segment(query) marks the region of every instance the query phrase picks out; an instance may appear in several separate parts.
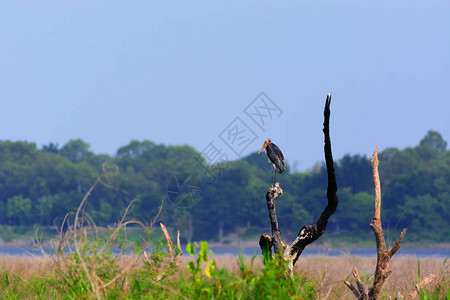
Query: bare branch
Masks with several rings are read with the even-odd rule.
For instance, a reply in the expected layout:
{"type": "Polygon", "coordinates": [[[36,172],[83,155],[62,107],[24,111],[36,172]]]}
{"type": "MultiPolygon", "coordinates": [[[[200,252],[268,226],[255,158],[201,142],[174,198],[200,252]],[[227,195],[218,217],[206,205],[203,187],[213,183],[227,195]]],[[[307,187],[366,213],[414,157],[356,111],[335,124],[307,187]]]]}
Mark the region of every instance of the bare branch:
{"type": "Polygon", "coordinates": [[[323,212],[315,224],[304,226],[300,229],[299,233],[295,240],[287,246],[283,243],[277,219],[275,207],[275,200],[283,193],[277,182],[274,187],[269,188],[266,197],[269,214],[272,230],[272,238],[262,234],[260,241],[260,245],[263,252],[268,253],[264,248],[268,245],[273,245],[274,253],[281,253],[285,259],[290,262],[288,269],[292,278],[294,265],[306,246],[310,244],[316,240],[325,232],[328,220],[336,210],[339,202],[337,195],[337,186],[331,147],[331,142],[329,134],[329,128],[331,93],[327,95],[324,111],[324,126],[323,130],[324,134],[324,148],[328,179],[327,195],[328,203],[323,212]]]}
{"type": "Polygon", "coordinates": [[[390,258],[398,251],[401,246],[400,244],[407,230],[408,229],[404,228],[399,237],[392,248],[391,249],[388,253],[390,258]]]}
{"type": "Polygon", "coordinates": [[[371,164],[373,169],[373,177],[375,196],[375,203],[374,218],[379,219],[381,219],[380,214],[381,216],[381,189],[379,176],[378,167],[379,162],[377,153],[379,148],[376,146],[371,160],[371,164]]]}
{"type": "Polygon", "coordinates": [[[353,293],[358,300],[363,300],[367,299],[367,294],[365,290],[365,288],[361,281],[359,273],[356,267],[354,267],[352,273],[352,274],[356,281],[356,287],[348,281],[344,281],[344,285],[345,283],[347,286],[353,293]]]}
{"type": "Polygon", "coordinates": [[[168,248],[168,255],[165,261],[163,269],[166,269],[169,265],[170,263],[173,259],[173,255],[174,247],[172,241],[168,232],[164,224],[160,222],[160,226],[162,230],[166,240],[168,248]]]}
{"type": "Polygon", "coordinates": [[[175,264],[178,264],[183,254],[183,252],[181,248],[180,237],[180,231],[177,231],[177,247],[179,252],[175,260],[175,264]]]}
{"type": "Polygon", "coordinates": [[[297,237],[285,250],[285,256],[289,256],[293,258],[293,264],[295,264],[305,247],[316,240],[325,232],[328,220],[336,210],[339,202],[337,195],[337,190],[338,190],[335,173],[331,147],[331,142],[329,134],[330,105],[331,103],[331,92],[327,96],[324,112],[324,126],[323,130],[324,134],[324,150],[327,172],[328,178],[327,195],[328,203],[321,215],[315,224],[302,227],[297,237]]]}
{"type": "Polygon", "coordinates": [[[366,297],[366,293],[365,288],[361,281],[359,273],[356,267],[354,267],[352,273],[355,279],[356,279],[356,283],[358,288],[358,290],[361,296],[360,297],[363,295],[364,297],[363,299],[367,298],[366,297]]]}
{"type": "MultiPolygon", "coordinates": [[[[377,262],[373,284],[368,293],[368,299],[377,299],[380,293],[383,284],[392,271],[388,270],[389,266],[389,262],[392,257],[398,250],[401,246],[401,242],[406,232],[406,227],[402,232],[400,236],[390,251],[387,250],[385,242],[381,220],[381,194],[380,181],[378,169],[379,162],[377,153],[378,151],[378,146],[376,146],[371,160],[371,164],[373,169],[373,176],[375,196],[374,216],[370,225],[372,227],[376,241],[377,253],[377,262]]],[[[353,273],[360,291],[365,291],[365,289],[359,278],[355,267],[353,273]]],[[[354,294],[354,286],[350,287],[346,281],[346,284],[354,294]]]]}
{"type": "Polygon", "coordinates": [[[355,297],[359,300],[363,300],[365,298],[361,298],[361,295],[358,289],[353,286],[353,284],[348,281],[344,281],[344,284],[351,290],[355,297]]]}
{"type": "Polygon", "coordinates": [[[169,257],[172,256],[173,250],[173,244],[169,234],[164,224],[162,223],[160,223],[160,226],[166,239],[167,244],[169,252],[169,257]]]}

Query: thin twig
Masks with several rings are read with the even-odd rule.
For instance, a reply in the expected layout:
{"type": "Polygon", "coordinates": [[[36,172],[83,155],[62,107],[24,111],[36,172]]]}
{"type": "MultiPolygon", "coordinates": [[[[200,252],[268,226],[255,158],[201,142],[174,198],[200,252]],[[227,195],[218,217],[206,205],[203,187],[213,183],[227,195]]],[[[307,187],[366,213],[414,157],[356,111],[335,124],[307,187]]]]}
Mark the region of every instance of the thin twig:
{"type": "Polygon", "coordinates": [[[177,247],[179,251],[179,252],[175,260],[175,264],[178,265],[180,259],[181,259],[183,252],[181,248],[180,237],[180,231],[177,231],[177,247]]]}

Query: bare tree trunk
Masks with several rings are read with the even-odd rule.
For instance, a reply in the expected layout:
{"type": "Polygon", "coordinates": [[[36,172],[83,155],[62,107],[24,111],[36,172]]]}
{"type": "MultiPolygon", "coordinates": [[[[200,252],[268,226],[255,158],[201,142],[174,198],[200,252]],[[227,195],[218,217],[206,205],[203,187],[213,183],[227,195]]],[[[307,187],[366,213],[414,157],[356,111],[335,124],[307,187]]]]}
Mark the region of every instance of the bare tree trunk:
{"type": "Polygon", "coordinates": [[[375,202],[374,217],[371,222],[370,226],[372,227],[376,239],[377,255],[377,263],[373,285],[369,290],[368,294],[366,294],[365,289],[359,278],[359,275],[356,266],[353,270],[353,276],[356,280],[357,286],[359,288],[355,288],[348,280],[344,282],[354,294],[358,300],[367,299],[377,299],[380,293],[383,283],[392,271],[388,270],[389,266],[389,262],[393,255],[397,252],[401,245],[400,244],[407,230],[405,227],[391,250],[387,250],[385,242],[384,235],[381,223],[381,192],[379,175],[378,170],[378,164],[379,164],[377,152],[378,152],[378,145],[374,151],[371,161],[373,172],[373,176],[375,195],[375,202]]]}
{"type": "Polygon", "coordinates": [[[274,253],[282,254],[284,249],[280,231],[277,219],[276,211],[275,206],[275,201],[283,192],[278,183],[276,183],[274,187],[270,187],[266,195],[266,199],[269,213],[269,217],[271,222],[272,236],[272,244],[274,249],[274,253]]]}
{"type": "Polygon", "coordinates": [[[323,212],[316,223],[308,226],[304,225],[300,230],[298,235],[294,241],[288,245],[285,245],[282,239],[277,219],[275,207],[275,201],[283,192],[277,182],[274,187],[270,187],[266,195],[266,198],[272,231],[272,238],[265,233],[260,237],[260,245],[265,257],[267,254],[267,246],[273,246],[274,253],[280,253],[289,263],[289,272],[292,277],[294,266],[305,247],[318,239],[325,231],[329,219],[336,210],[339,202],[337,195],[337,186],[333,162],[329,132],[330,105],[331,101],[331,92],[327,96],[324,111],[324,147],[325,157],[328,179],[327,197],[328,203],[323,212]]]}

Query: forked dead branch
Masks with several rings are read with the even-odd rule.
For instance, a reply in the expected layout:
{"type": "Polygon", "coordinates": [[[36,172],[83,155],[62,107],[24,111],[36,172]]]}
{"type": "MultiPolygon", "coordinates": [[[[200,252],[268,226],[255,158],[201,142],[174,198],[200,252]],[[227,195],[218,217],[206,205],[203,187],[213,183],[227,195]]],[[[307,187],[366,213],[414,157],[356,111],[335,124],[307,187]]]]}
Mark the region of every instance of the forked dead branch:
{"type": "Polygon", "coordinates": [[[330,105],[331,101],[331,92],[327,96],[324,111],[324,121],[323,125],[324,139],[324,149],[328,180],[327,195],[328,203],[318,220],[314,224],[301,227],[300,231],[294,241],[287,245],[283,242],[277,219],[275,204],[276,200],[283,192],[278,183],[270,187],[266,195],[266,198],[272,231],[272,237],[265,233],[261,235],[259,244],[263,252],[264,259],[270,259],[273,252],[282,255],[285,260],[289,262],[288,271],[292,277],[294,266],[305,247],[315,241],[325,232],[328,220],[336,210],[339,202],[337,195],[337,186],[331,148],[331,142],[329,134],[330,105]]]}
{"type": "Polygon", "coordinates": [[[371,299],[377,299],[380,293],[382,286],[386,279],[392,272],[389,268],[389,262],[392,257],[399,249],[401,245],[401,242],[407,230],[405,227],[392,248],[388,251],[386,247],[381,221],[381,195],[380,180],[378,170],[378,166],[379,162],[377,153],[378,151],[378,145],[374,151],[371,161],[373,172],[373,176],[375,195],[375,203],[374,216],[370,225],[372,228],[376,239],[377,255],[377,262],[374,280],[372,287],[369,288],[368,293],[366,293],[366,289],[360,279],[358,271],[354,266],[352,274],[356,281],[356,287],[348,281],[344,282],[353,293],[358,300],[371,299]]]}

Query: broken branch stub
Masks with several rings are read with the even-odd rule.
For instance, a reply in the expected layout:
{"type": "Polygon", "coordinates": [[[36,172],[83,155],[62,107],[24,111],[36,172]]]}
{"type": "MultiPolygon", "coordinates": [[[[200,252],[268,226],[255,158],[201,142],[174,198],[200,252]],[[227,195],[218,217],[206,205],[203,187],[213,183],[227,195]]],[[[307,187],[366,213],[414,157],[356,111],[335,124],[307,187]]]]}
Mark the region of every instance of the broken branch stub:
{"type": "MultiPolygon", "coordinates": [[[[283,255],[284,259],[290,262],[289,267],[289,271],[292,277],[293,267],[306,246],[310,244],[316,240],[325,232],[328,220],[336,210],[339,202],[337,195],[337,186],[331,147],[331,142],[329,134],[330,105],[331,103],[331,92],[327,96],[324,111],[324,121],[323,125],[324,141],[324,151],[328,178],[327,193],[328,203],[318,220],[314,224],[306,226],[302,226],[298,235],[293,242],[286,246],[283,242],[278,224],[275,207],[275,200],[281,195],[282,191],[277,182],[274,187],[269,188],[266,197],[268,209],[272,230],[272,238],[274,253],[279,253],[283,255]]],[[[261,235],[260,244],[261,247],[261,240],[264,236],[261,235]]]]}

